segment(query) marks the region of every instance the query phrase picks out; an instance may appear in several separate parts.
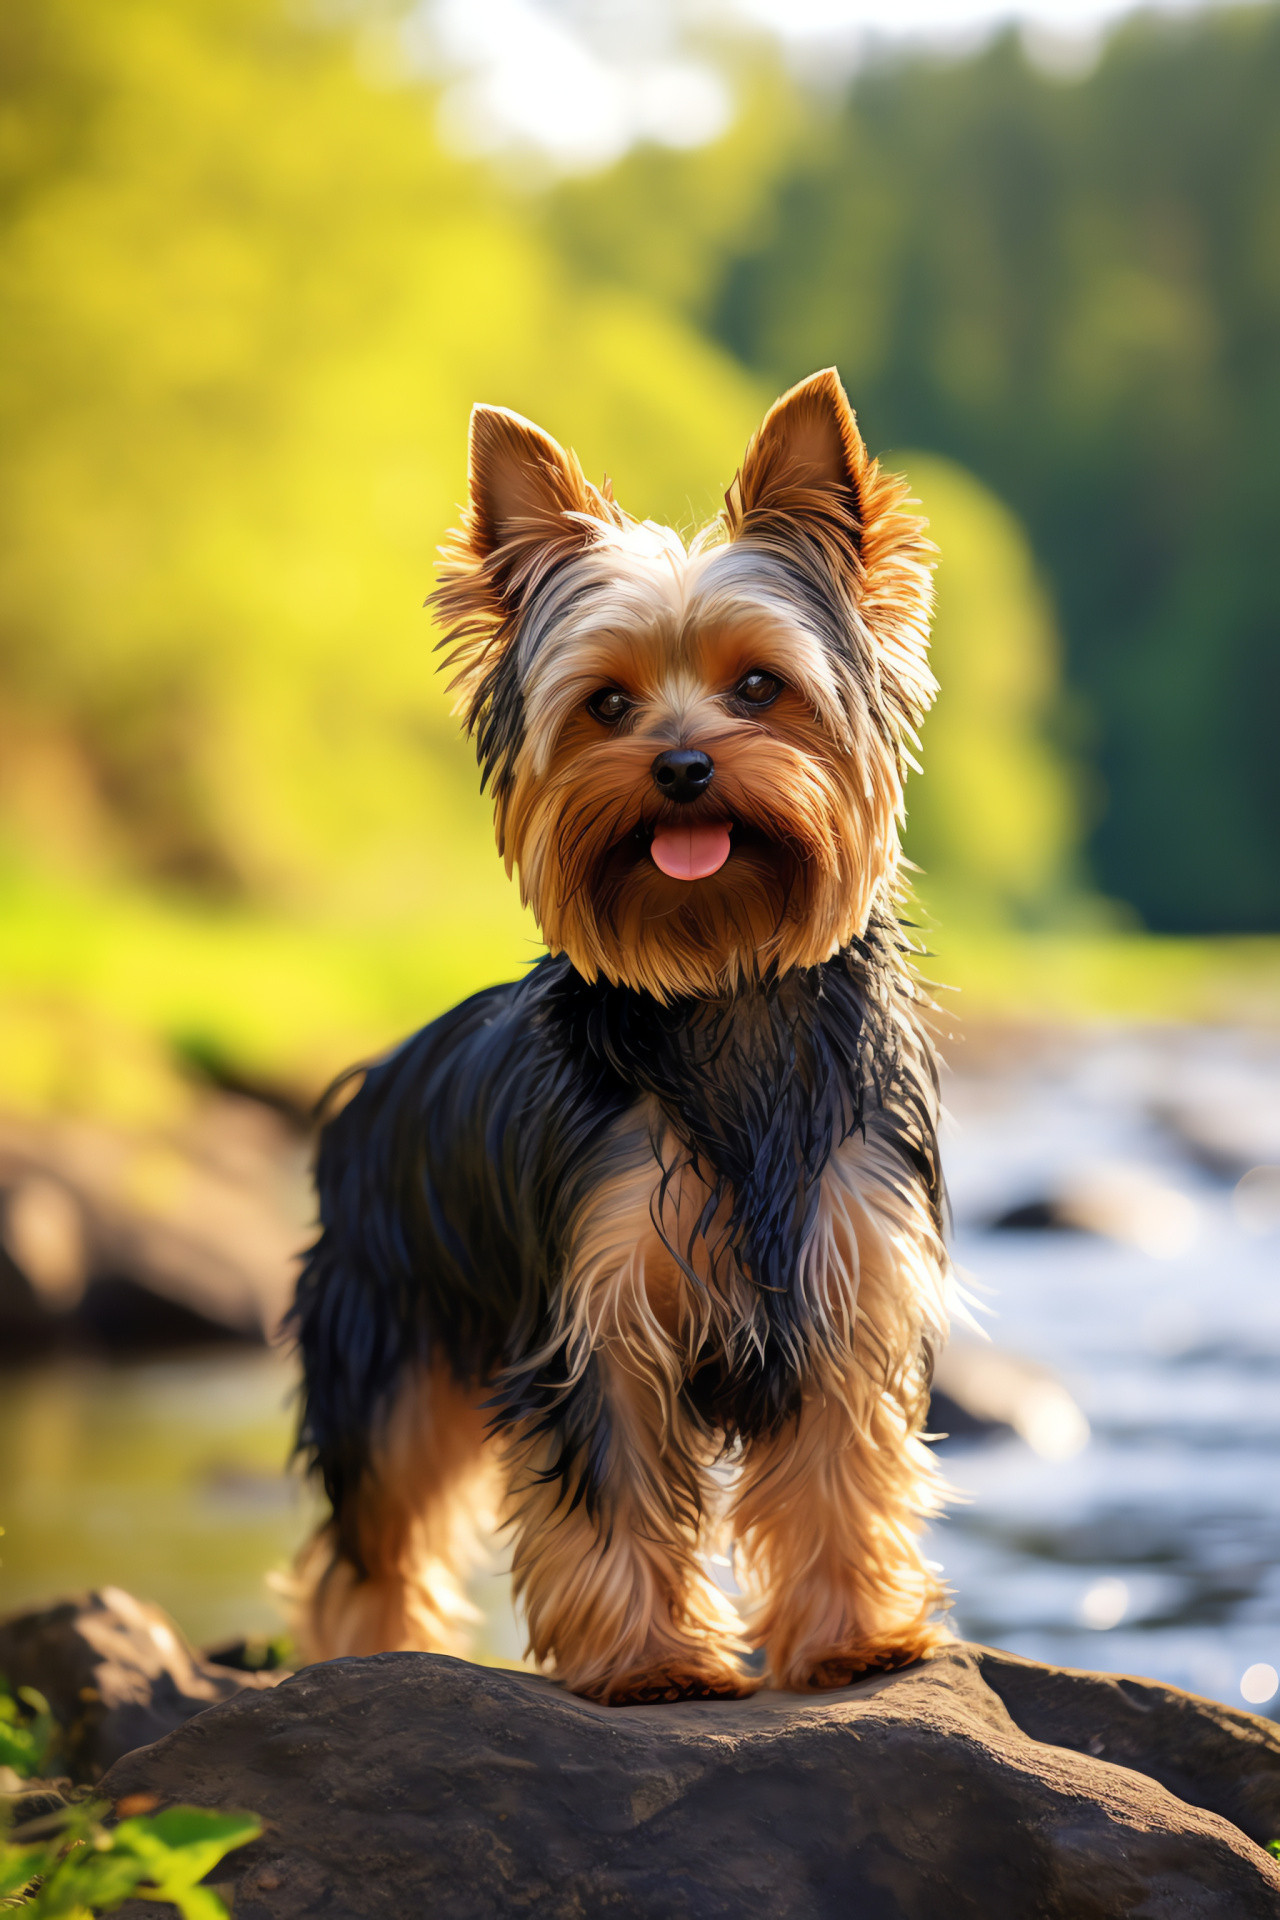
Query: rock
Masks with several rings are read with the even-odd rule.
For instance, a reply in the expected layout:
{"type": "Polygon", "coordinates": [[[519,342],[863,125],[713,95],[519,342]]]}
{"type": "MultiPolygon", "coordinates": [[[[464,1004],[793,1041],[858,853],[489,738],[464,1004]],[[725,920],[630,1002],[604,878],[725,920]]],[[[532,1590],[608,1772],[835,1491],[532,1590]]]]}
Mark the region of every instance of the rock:
{"type": "MultiPolygon", "coordinates": [[[[265,1838],[219,1866],[219,1878],[236,1875],[236,1920],[398,1920],[417,1915],[469,1920],[523,1913],[558,1920],[600,1915],[778,1920],[1097,1920],[1140,1915],[1146,1920],[1273,1920],[1280,1911],[1280,1866],[1259,1845],[1280,1832],[1280,1731],[1269,1722],[1151,1683],[1063,1671],[958,1643],[927,1664],[819,1697],[763,1693],[748,1701],[607,1709],[569,1696],[546,1680],[419,1653],[341,1660],[299,1672],[271,1692],[241,1694],[114,1766],[102,1790],[256,1811],[266,1820],[265,1838]]],[[[160,1907],[137,1907],[138,1920],[163,1920],[160,1907]]]]}
{"type": "Polygon", "coordinates": [[[1022,1202],[998,1214],[990,1223],[994,1231],[1073,1231],[1095,1234],[1135,1248],[1156,1258],[1172,1258],[1185,1251],[1194,1239],[1199,1225],[1199,1212],[1193,1200],[1149,1168],[1113,1160],[1101,1165],[1078,1167],[1065,1174],[1052,1194],[1022,1202]]]}
{"type": "Polygon", "coordinates": [[[231,1671],[199,1658],[165,1612],[118,1589],[108,1588],[0,1623],[0,1669],[13,1687],[34,1686],[45,1695],[64,1735],[57,1762],[75,1781],[93,1783],[125,1753],[161,1738],[197,1714],[243,1690],[259,1690],[276,1684],[280,1674],[231,1671]]]}
{"type": "Polygon", "coordinates": [[[954,1336],[938,1356],[934,1369],[929,1430],[962,1440],[1016,1431],[1042,1458],[1068,1459],[1083,1449],[1090,1437],[1089,1423],[1063,1383],[1045,1366],[1004,1350],[985,1340],[954,1336]]]}
{"type": "Polygon", "coordinates": [[[190,1095],[186,1110],[168,1126],[127,1126],[87,1119],[0,1115],[0,1349],[12,1355],[52,1348],[122,1351],[183,1346],[215,1338],[259,1341],[272,1337],[291,1298],[298,1254],[310,1237],[313,1212],[307,1141],[292,1120],[259,1096],[207,1089],[190,1095]]]}

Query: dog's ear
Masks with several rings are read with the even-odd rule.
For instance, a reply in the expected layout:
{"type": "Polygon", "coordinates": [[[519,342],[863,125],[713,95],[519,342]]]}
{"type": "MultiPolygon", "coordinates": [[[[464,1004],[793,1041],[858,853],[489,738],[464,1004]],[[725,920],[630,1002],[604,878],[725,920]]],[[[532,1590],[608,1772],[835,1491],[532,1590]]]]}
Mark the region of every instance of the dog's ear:
{"type": "Polygon", "coordinates": [[[512,624],[528,594],[559,561],[589,544],[599,519],[617,519],[618,511],[610,499],[589,485],[576,458],[536,425],[508,409],[477,404],[470,415],[468,500],[459,526],[443,548],[437,587],[428,602],[440,618],[448,641],[459,643],[450,659],[471,663],[480,652],[492,665],[494,640],[501,649],[511,637],[512,624]]]}
{"type": "Polygon", "coordinates": [[[477,404],[470,419],[468,501],[460,525],[443,548],[438,583],[428,602],[443,628],[442,644],[468,730],[475,735],[483,769],[500,781],[519,733],[518,703],[512,671],[513,643],[524,603],[557,566],[592,543],[602,521],[620,523],[624,518],[608,491],[600,492],[586,481],[576,457],[530,421],[507,409],[477,404]]]}
{"type": "Polygon", "coordinates": [[[807,377],[776,401],[750,443],[741,468],[726,498],[729,532],[734,539],[769,530],[776,536],[788,520],[799,529],[818,523],[857,553],[865,514],[863,492],[869,461],[854,415],[835,368],[828,368],[807,377]]]}
{"type": "Polygon", "coordinates": [[[595,491],[588,486],[576,457],[533,423],[505,408],[476,404],[471,415],[469,447],[469,499],[467,532],[475,558],[484,561],[505,548],[524,549],[545,543],[581,545],[586,535],[581,523],[569,516],[590,514],[598,503],[595,491]]]}
{"type": "Polygon", "coordinates": [[[877,649],[879,693],[890,709],[889,728],[908,740],[936,690],[927,666],[932,564],[936,556],[905,479],[885,472],[868,455],[837,372],[830,367],[799,383],[775,403],[749,445],[740,471],[726,497],[726,523],[730,538],[821,565],[856,606],[861,630],[877,649]]]}

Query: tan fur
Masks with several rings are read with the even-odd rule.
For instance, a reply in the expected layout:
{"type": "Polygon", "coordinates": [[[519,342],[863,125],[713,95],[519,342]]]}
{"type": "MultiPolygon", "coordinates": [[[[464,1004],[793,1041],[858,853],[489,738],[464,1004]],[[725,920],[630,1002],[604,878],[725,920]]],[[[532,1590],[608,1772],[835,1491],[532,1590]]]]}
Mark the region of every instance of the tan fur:
{"type": "MultiPolygon", "coordinates": [[[[529,692],[530,738],[499,807],[500,838],[553,951],[566,951],[579,972],[642,988],[663,1000],[690,992],[715,993],[768,970],[818,964],[863,930],[878,891],[895,866],[901,792],[896,767],[884,743],[869,733],[856,757],[848,751],[847,722],[817,719],[817,702],[839,713],[838,699],[814,671],[807,683],[796,668],[805,638],[780,617],[770,621],[732,585],[723,549],[687,561],[682,577],[663,564],[636,564],[635,628],[623,625],[621,608],[612,609],[614,629],[573,648],[571,666],[552,657],[534,674],[529,692]],[[651,765],[662,748],[695,742],[716,760],[714,791],[683,811],[686,818],[731,818],[737,833],[735,851],[722,871],[693,889],[660,873],[630,832],[670,811],[651,782],[651,765]],[[777,668],[786,690],[766,713],[746,716],[728,710],[725,697],[750,667],[777,668]],[[627,727],[607,736],[585,710],[586,697],[599,686],[623,686],[639,702],[627,727]],[[564,718],[542,726],[549,679],[564,718]]],[[[574,565],[578,575],[616,576],[621,557],[609,540],[574,565]]]]}
{"type": "MultiPolygon", "coordinates": [[[[435,594],[463,711],[493,785],[498,842],[550,944],[584,976],[632,986],[663,1002],[817,965],[857,939],[897,887],[904,779],[919,722],[935,691],[926,661],[930,550],[901,483],[870,461],[837,376],[829,369],[782,396],[749,446],[719,523],[686,545],[673,531],[634,521],[541,429],[497,408],[473,415],[469,501],[435,594]],[[678,808],[681,820],[732,823],[732,851],[721,871],[692,885],[667,878],[648,855],[649,835],[674,815],[651,775],[658,753],[684,744],[704,748],[716,766],[707,794],[678,808]],[[775,704],[754,711],[736,693],[750,669],[776,674],[783,688],[775,704]],[[607,728],[588,703],[609,687],[628,696],[626,717],[607,728]]],[[[832,1154],[795,1280],[808,1308],[800,1413],[784,1428],[741,1448],[726,1488],[723,1435],[703,1425],[685,1388],[708,1359],[749,1366],[769,1335],[762,1297],[731,1255],[729,1208],[654,1105],[640,1105],[614,1128],[552,1291],[544,1360],[556,1354],[569,1387],[596,1395],[607,1418],[609,1457],[590,1474],[531,1423],[487,1441],[476,1397],[439,1374],[414,1378],[391,1410],[358,1504],[358,1552],[326,1530],[311,1545],[299,1571],[300,1634],[313,1657],[402,1646],[462,1651],[477,1522],[492,1491],[514,1540],[514,1581],[536,1662],[578,1692],[614,1702],[750,1691],[738,1658],[747,1643],[765,1647],[774,1684],[805,1690],[928,1653],[945,1593],[919,1548],[920,1520],[938,1510],[942,1483],[919,1434],[928,1407],[927,1351],[945,1333],[946,1254],[906,1159],[867,1126],[832,1154]],[[751,1598],[748,1631],[705,1571],[706,1552],[733,1536],[751,1598]]],[[[926,1044],[908,1024],[903,1047],[926,1044]]]]}
{"type": "Polygon", "coordinates": [[[596,1189],[576,1229],[555,1340],[567,1335],[569,1378],[595,1368],[612,1429],[612,1453],[597,1511],[573,1506],[548,1471],[547,1442],[519,1437],[509,1451],[515,1533],[514,1580],[528,1620],[530,1649],[537,1661],[578,1692],[613,1701],[740,1694],[751,1690],[733,1656],[744,1648],[734,1611],[700,1564],[715,1520],[707,1499],[717,1440],[689,1419],[677,1396],[703,1342],[706,1317],[666,1243],[684,1244],[706,1191],[684,1170],[665,1186],[654,1155],[652,1110],[643,1109],[625,1119],[611,1144],[612,1171],[596,1189]]]}
{"type": "Polygon", "coordinates": [[[926,521],[910,511],[909,483],[900,475],[885,474],[868,453],[836,370],[830,367],[801,382],[775,402],[749,448],[727,497],[725,523],[730,539],[786,551],[799,538],[816,540],[834,569],[847,574],[857,618],[873,640],[880,682],[908,743],[938,690],[928,664],[929,619],[932,605],[931,567],[937,552],[925,536],[926,521]],[[857,529],[856,545],[847,538],[851,521],[857,529]]]}
{"type": "Polygon", "coordinates": [[[832,1336],[806,1391],[799,1419],[779,1435],[746,1449],[733,1511],[745,1585],[755,1595],[751,1637],[767,1648],[774,1684],[799,1690],[842,1684],[859,1671],[904,1663],[931,1650],[942,1633],[932,1619],[946,1598],[936,1574],[922,1559],[917,1538],[919,1519],[939,1511],[943,1488],[933,1457],[918,1438],[930,1401],[923,1342],[941,1337],[946,1324],[945,1253],[922,1205],[887,1181],[882,1149],[857,1137],[843,1148],[824,1178],[819,1219],[805,1262],[806,1285],[828,1305],[832,1336]]]}
{"type": "Polygon", "coordinates": [[[613,1454],[596,1509],[566,1495],[549,1440],[524,1431],[486,1444],[473,1399],[437,1376],[401,1395],[378,1453],[378,1475],[361,1506],[361,1539],[370,1578],[358,1581],[322,1533],[299,1572],[311,1598],[300,1628],[311,1659],[404,1646],[465,1653],[471,1616],[461,1588],[477,1557],[476,1514],[498,1507],[514,1535],[514,1591],[525,1612],[531,1657],[575,1691],[613,1703],[748,1693],[755,1684],[736,1663],[748,1644],[766,1647],[773,1684],[802,1689],[844,1684],[855,1673],[920,1657],[937,1644],[943,1589],[919,1554],[918,1521],[939,1507],[942,1482],[918,1434],[929,1405],[921,1342],[945,1324],[945,1257],[922,1207],[887,1184],[883,1150],[858,1138],[841,1149],[824,1178],[818,1218],[802,1264],[802,1286],[830,1330],[797,1421],[744,1451],[729,1489],[714,1471],[720,1440],[691,1417],[679,1390],[708,1352],[741,1353],[758,1338],[758,1296],[730,1261],[714,1258],[716,1222],[704,1239],[691,1236],[708,1188],[667,1137],[654,1138],[655,1111],[641,1107],[621,1124],[611,1145],[612,1173],[598,1186],[578,1225],[555,1340],[567,1334],[570,1378],[596,1367],[613,1430],[613,1454]],[[734,1534],[750,1606],[747,1631],[705,1570],[705,1555],[734,1534]],[[693,1280],[670,1252],[689,1247],[693,1280]]]}
{"type": "Polygon", "coordinates": [[[549,1473],[549,1443],[516,1441],[510,1453],[515,1530],[514,1591],[526,1614],[530,1652],[538,1663],[575,1692],[614,1703],[741,1695],[753,1689],[734,1658],[747,1649],[733,1607],[709,1578],[699,1558],[704,1546],[703,1482],[714,1449],[708,1443],[690,1453],[664,1441],[659,1403],[611,1343],[596,1356],[613,1429],[615,1455],[594,1514],[572,1504],[549,1473]]]}
{"type": "Polygon", "coordinates": [[[333,1526],[320,1530],[301,1552],[291,1586],[291,1625],[304,1661],[411,1648],[459,1655],[467,1650],[477,1612],[465,1595],[466,1582],[483,1560],[496,1519],[498,1461],[485,1439],[485,1422],[476,1393],[458,1386],[444,1370],[412,1374],[396,1399],[375,1442],[373,1466],[360,1492],[357,1543],[363,1574],[341,1553],[333,1526]]]}
{"type": "Polygon", "coordinates": [[[921,1201],[901,1191],[883,1145],[858,1136],[839,1151],[823,1179],[818,1217],[801,1263],[801,1284],[828,1336],[796,1422],[744,1451],[726,1513],[711,1469],[717,1442],[681,1409],[678,1390],[708,1352],[740,1354],[758,1338],[759,1297],[730,1260],[715,1260],[716,1221],[702,1240],[690,1237],[709,1190],[665,1136],[656,1159],[640,1143],[654,1138],[658,1115],[643,1109],[622,1130],[624,1166],[593,1198],[564,1292],[577,1371],[603,1357],[606,1396],[619,1413],[626,1452],[624,1493],[596,1525],[563,1514],[564,1550],[546,1556],[539,1533],[556,1509],[545,1487],[530,1499],[523,1528],[532,1551],[517,1563],[530,1614],[531,1647],[577,1690],[615,1699],[655,1697],[655,1657],[674,1620],[683,1622],[663,1659],[671,1672],[705,1671],[706,1635],[718,1628],[726,1650],[741,1643],[725,1632],[722,1600],[707,1614],[708,1588],[695,1563],[727,1530],[738,1538],[741,1572],[752,1601],[748,1638],[766,1649],[774,1684],[801,1689],[845,1684],[858,1671],[905,1663],[930,1651],[944,1632],[934,1621],[946,1592],[920,1555],[918,1522],[941,1507],[942,1479],[919,1435],[929,1408],[926,1341],[941,1339],[946,1325],[946,1255],[921,1201]],[[619,1606],[630,1580],[633,1596],[651,1593],[665,1628],[639,1655],[634,1649],[638,1618],[619,1606]],[[599,1577],[587,1542],[608,1562],[609,1578],[599,1577]],[[555,1621],[540,1637],[533,1629],[535,1591],[540,1620],[555,1621]],[[672,1256],[671,1246],[686,1250],[692,1280],[672,1256]],[[654,1563],[652,1548],[665,1541],[667,1555],[654,1563]]]}
{"type": "Polygon", "coordinates": [[[505,409],[479,406],[473,410],[469,459],[468,498],[460,527],[442,549],[440,580],[431,600],[444,626],[452,649],[445,664],[458,667],[454,684],[462,696],[469,728],[474,729],[492,692],[493,676],[511,640],[521,605],[563,556],[591,544],[598,528],[626,520],[608,496],[587,483],[576,457],[529,421],[505,409]]]}

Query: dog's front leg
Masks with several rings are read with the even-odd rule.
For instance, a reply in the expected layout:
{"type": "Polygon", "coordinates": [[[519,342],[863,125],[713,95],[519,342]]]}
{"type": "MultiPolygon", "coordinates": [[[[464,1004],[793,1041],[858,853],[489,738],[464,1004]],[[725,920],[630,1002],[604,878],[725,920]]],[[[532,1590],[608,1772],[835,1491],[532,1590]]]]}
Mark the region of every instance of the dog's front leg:
{"type": "Polygon", "coordinates": [[[940,1508],[944,1487],[930,1451],[919,1438],[929,1407],[928,1350],[945,1316],[946,1258],[920,1193],[874,1136],[849,1143],[829,1169],[801,1280],[813,1325],[798,1414],[784,1427],[745,1446],[733,1523],[748,1588],[754,1596],[753,1637],[766,1646],[773,1685],[800,1690],[840,1686],[861,1672],[906,1664],[929,1653],[946,1633],[935,1617],[946,1602],[945,1589],[920,1549],[920,1524],[940,1508]]]}
{"type": "Polygon", "coordinates": [[[863,1397],[863,1382],[834,1381],[807,1391],[798,1417],[780,1434],[747,1447],[735,1512],[747,1585],[756,1600],[751,1633],[767,1649],[771,1684],[800,1692],[843,1685],[863,1672],[905,1665],[931,1652],[945,1632],[932,1617],[944,1600],[943,1588],[919,1549],[917,1516],[933,1497],[933,1477],[919,1441],[910,1441],[902,1411],[889,1396],[879,1401],[866,1428],[858,1427],[848,1404],[863,1397]]]}
{"type": "Polygon", "coordinates": [[[736,1613],[702,1568],[700,1552],[705,1486],[694,1429],[665,1421],[661,1398],[641,1373],[628,1370],[623,1353],[605,1346],[593,1353],[559,1430],[515,1437],[511,1445],[515,1591],[527,1619],[530,1649],[538,1662],[573,1691],[614,1704],[746,1694],[755,1686],[734,1657],[743,1649],[736,1613]],[[589,1432],[583,1435],[583,1402],[590,1406],[589,1432]]]}

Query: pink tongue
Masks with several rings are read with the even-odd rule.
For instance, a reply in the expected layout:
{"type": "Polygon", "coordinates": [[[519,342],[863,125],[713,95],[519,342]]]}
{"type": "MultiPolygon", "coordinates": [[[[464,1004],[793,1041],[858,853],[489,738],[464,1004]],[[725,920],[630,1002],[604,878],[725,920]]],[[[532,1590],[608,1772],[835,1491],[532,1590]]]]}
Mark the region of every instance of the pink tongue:
{"type": "Polygon", "coordinates": [[[730,828],[728,822],[664,827],[655,831],[651,845],[653,861],[665,875],[681,880],[690,881],[714,874],[726,861],[730,852],[730,828]]]}

